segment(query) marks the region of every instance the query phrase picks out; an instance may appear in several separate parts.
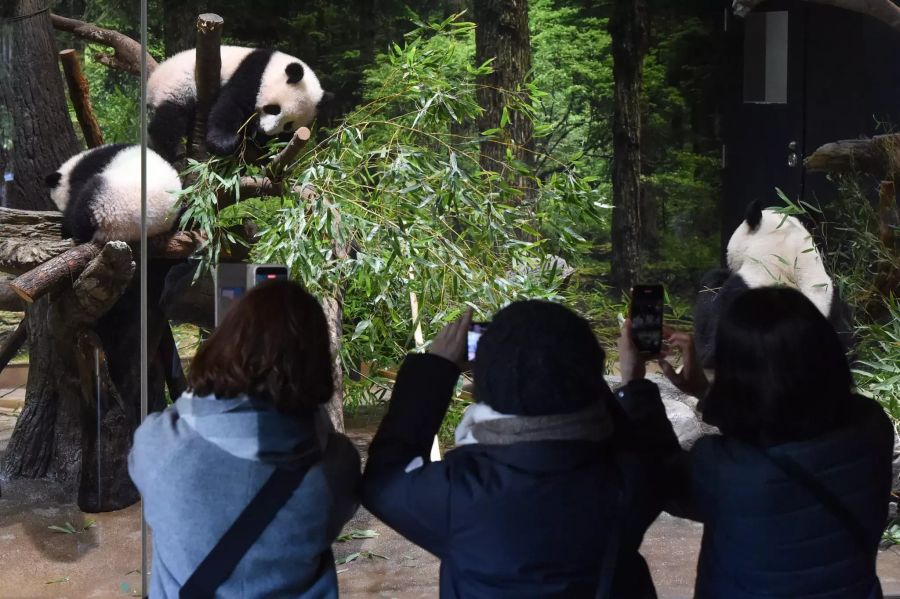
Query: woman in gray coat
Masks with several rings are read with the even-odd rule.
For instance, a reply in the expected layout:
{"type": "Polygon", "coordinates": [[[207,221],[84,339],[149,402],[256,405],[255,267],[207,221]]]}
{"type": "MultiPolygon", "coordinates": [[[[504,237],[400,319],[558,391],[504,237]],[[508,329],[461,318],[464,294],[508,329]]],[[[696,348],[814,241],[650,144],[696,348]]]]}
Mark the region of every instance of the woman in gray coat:
{"type": "Polygon", "coordinates": [[[129,473],[142,495],[146,519],[152,529],[153,558],[150,597],[337,597],[337,581],[330,546],[357,508],[360,467],[358,453],[345,436],[335,434],[321,406],[329,400],[333,389],[330,351],[325,318],[319,303],[297,283],[273,282],[255,288],[233,307],[193,360],[189,378],[189,391],[161,413],[151,414],[137,430],[129,461],[129,473]]]}

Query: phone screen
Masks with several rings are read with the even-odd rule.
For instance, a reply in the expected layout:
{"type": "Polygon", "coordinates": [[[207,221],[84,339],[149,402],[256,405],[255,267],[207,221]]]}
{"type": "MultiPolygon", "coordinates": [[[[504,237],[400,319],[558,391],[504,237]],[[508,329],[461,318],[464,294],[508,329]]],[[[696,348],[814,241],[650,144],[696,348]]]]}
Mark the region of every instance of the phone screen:
{"type": "Polygon", "coordinates": [[[657,354],[661,351],[664,300],[663,287],[659,285],[639,285],[634,287],[632,291],[631,310],[632,335],[636,346],[641,353],[652,354],[657,354]]]}
{"type": "Polygon", "coordinates": [[[474,361],[478,342],[481,336],[487,328],[488,324],[486,323],[476,323],[474,322],[470,324],[467,334],[467,358],[470,362],[474,361]]]}
{"type": "Polygon", "coordinates": [[[287,268],[282,266],[259,266],[255,272],[255,283],[258,285],[271,280],[288,280],[288,275],[287,268]]]}

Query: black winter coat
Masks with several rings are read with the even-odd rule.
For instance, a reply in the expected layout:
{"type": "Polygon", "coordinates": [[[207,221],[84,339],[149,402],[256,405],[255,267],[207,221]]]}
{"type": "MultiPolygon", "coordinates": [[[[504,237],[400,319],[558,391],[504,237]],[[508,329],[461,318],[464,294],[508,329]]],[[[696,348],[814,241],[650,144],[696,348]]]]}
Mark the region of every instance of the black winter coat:
{"type": "MultiPolygon", "coordinates": [[[[852,395],[847,401],[844,427],[816,438],[768,447],[757,447],[726,436],[709,436],[699,439],[688,454],[679,452],[672,461],[669,512],[705,523],[695,587],[695,599],[877,599],[882,595],[875,571],[876,550],[886,523],[892,473],[893,428],[883,409],[874,400],[852,395]],[[862,542],[796,475],[790,475],[767,455],[787,457],[816,479],[850,514],[865,538],[862,542]]],[[[619,392],[629,404],[639,395],[641,404],[647,400],[646,391],[632,392],[631,385],[619,392]]]]}
{"type": "Polygon", "coordinates": [[[593,599],[597,591],[601,565],[613,527],[619,525],[620,549],[616,562],[612,596],[621,599],[656,598],[646,563],[638,552],[644,533],[661,510],[661,492],[652,475],[661,457],[679,449],[654,385],[636,385],[652,399],[641,403],[633,422],[620,410],[616,415],[618,436],[609,442],[563,441],[520,442],[508,445],[467,445],[449,451],[442,462],[429,463],[429,449],[447,410],[460,370],[445,359],[428,354],[408,356],[398,375],[390,407],[372,443],[364,476],[363,503],[370,511],[401,534],[441,559],[440,597],[445,598],[540,598],[593,599]],[[630,499],[620,509],[616,504],[624,484],[630,499]],[[661,435],[641,440],[641,429],[663,431],[661,435]],[[616,460],[615,455],[629,455],[627,460],[616,460]]]}

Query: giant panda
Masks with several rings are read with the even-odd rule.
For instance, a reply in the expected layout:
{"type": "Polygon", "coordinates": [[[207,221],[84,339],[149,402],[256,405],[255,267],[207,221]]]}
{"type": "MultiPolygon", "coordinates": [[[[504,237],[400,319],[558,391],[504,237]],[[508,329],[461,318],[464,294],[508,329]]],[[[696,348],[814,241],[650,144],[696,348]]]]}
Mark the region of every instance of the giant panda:
{"type": "Polygon", "coordinates": [[[757,201],[749,205],[745,219],[732,234],[726,249],[727,268],[710,271],[703,278],[695,307],[695,342],[701,360],[705,368],[713,368],[715,353],[715,336],[720,314],[736,296],[747,289],[784,284],[799,289],[826,316],[838,332],[845,349],[849,349],[852,343],[847,307],[842,301],[832,279],[826,271],[820,254],[810,233],[797,218],[761,208],[757,201]]]}
{"type": "MultiPolygon", "coordinates": [[[[141,233],[141,147],[136,145],[108,144],[82,152],[70,158],[45,180],[50,189],[50,195],[59,210],[63,212],[62,234],[64,238],[72,238],[79,242],[95,241],[103,243],[114,240],[130,242],[139,240],[141,233]]],[[[178,215],[179,193],[182,187],[178,174],[170,164],[152,150],[148,150],[146,158],[147,178],[147,219],[148,237],[172,230],[178,215]]]]}
{"type": "MultiPolygon", "coordinates": [[[[292,132],[311,123],[315,117],[320,103],[333,95],[324,92],[313,70],[301,60],[279,51],[232,46],[221,46],[221,87],[208,116],[206,140],[207,149],[215,155],[233,155],[240,148],[243,126],[256,114],[259,118],[250,122],[248,134],[261,134],[265,139],[292,132]]],[[[149,133],[154,149],[171,162],[175,162],[181,139],[190,134],[195,117],[196,89],[194,75],[196,51],[192,49],[177,54],[164,61],[150,75],[148,83],[148,103],[154,114],[149,125],[149,133]]]]}

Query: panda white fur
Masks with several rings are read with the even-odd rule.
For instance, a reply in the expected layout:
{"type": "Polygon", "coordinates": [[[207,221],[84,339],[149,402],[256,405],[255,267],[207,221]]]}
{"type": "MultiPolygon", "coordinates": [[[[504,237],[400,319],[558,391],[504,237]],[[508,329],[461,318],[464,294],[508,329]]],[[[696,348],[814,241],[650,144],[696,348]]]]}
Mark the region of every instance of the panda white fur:
{"type": "Polygon", "coordinates": [[[846,309],[831,278],[825,268],[820,254],[810,233],[797,218],[778,213],[769,209],[764,210],[755,202],[748,207],[746,218],[733,233],[727,246],[726,255],[728,268],[711,271],[704,276],[695,307],[695,337],[697,348],[704,366],[712,368],[715,352],[715,334],[720,314],[735,297],[746,289],[780,285],[790,286],[802,292],[836,328],[846,349],[851,344],[846,309]]]}
{"type": "MultiPolygon", "coordinates": [[[[136,145],[108,144],[82,152],[72,157],[46,179],[53,201],[63,214],[63,237],[82,242],[93,240],[100,242],[116,240],[135,241],[140,239],[141,228],[141,147],[136,145]]],[[[178,213],[178,193],[182,188],[178,174],[170,164],[152,150],[148,150],[146,159],[147,177],[147,217],[148,237],[172,230],[178,213]]]]}
{"type": "MultiPolygon", "coordinates": [[[[240,146],[243,127],[255,113],[260,117],[251,123],[249,134],[260,133],[269,138],[293,131],[312,122],[316,115],[319,104],[332,95],[324,92],[313,70],[299,59],[278,51],[231,46],[221,46],[221,87],[208,116],[206,144],[209,151],[218,155],[232,155],[240,146]]],[[[148,83],[148,104],[155,113],[149,125],[149,133],[155,149],[170,162],[174,162],[181,139],[190,133],[193,126],[196,101],[196,88],[194,76],[196,53],[193,49],[176,54],[159,65],[150,76],[148,83]]]]}

